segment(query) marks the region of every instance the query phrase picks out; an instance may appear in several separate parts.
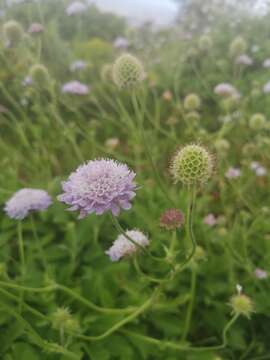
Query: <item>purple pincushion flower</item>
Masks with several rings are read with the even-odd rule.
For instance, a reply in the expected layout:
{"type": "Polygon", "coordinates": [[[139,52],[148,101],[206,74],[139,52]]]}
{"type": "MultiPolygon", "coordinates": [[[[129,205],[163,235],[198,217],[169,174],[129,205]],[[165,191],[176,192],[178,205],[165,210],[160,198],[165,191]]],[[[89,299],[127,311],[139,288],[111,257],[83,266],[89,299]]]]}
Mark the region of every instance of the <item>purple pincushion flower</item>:
{"type": "Polygon", "coordinates": [[[239,168],[231,167],[230,167],[226,173],[226,175],[225,173],[226,178],[231,179],[237,178],[241,176],[241,170],[239,168]]]}
{"type": "Polygon", "coordinates": [[[73,1],[66,9],[66,14],[69,16],[78,14],[84,12],[87,8],[87,7],[83,2],[77,1],[73,1]]]}
{"type": "Polygon", "coordinates": [[[73,72],[85,69],[87,65],[87,63],[85,61],[81,60],[77,60],[73,62],[70,66],[70,70],[73,72]]]}
{"type": "Polygon", "coordinates": [[[23,188],[18,191],[6,202],[4,210],[10,218],[20,220],[24,219],[31,211],[38,211],[45,210],[52,204],[52,200],[48,193],[45,190],[27,188],[23,188]]]}
{"type": "Polygon", "coordinates": [[[129,47],[129,43],[128,39],[127,39],[124,37],[118,36],[120,37],[117,37],[114,41],[113,46],[118,49],[122,49],[125,50],[129,47]]]}
{"type": "MultiPolygon", "coordinates": [[[[130,256],[136,253],[138,249],[138,247],[134,244],[126,237],[122,234],[117,237],[113,244],[105,253],[110,257],[111,261],[115,262],[119,260],[123,257],[130,256]]],[[[145,234],[138,230],[129,230],[125,232],[128,237],[129,237],[136,243],[142,247],[145,247],[149,245],[149,239],[147,238],[145,234]]]]}
{"type": "Polygon", "coordinates": [[[80,213],[79,218],[83,218],[89,214],[94,213],[100,215],[110,210],[113,215],[117,216],[121,209],[127,210],[131,208],[130,200],[135,197],[136,185],[134,181],[136,174],[125,165],[110,159],[100,159],[91,161],[77,168],[77,170],[70,175],[67,181],[63,182],[62,186],[64,193],[58,196],[59,200],[71,206],[69,210],[74,211],[79,210],[80,213]]]}
{"type": "Polygon", "coordinates": [[[44,31],[44,28],[42,24],[38,23],[32,23],[29,28],[28,31],[28,32],[32,34],[36,34],[40,33],[44,31]]]}
{"type": "Polygon", "coordinates": [[[76,95],[87,95],[89,92],[89,88],[87,85],[83,84],[78,81],[72,81],[67,83],[62,86],[62,92],[76,95]]]}

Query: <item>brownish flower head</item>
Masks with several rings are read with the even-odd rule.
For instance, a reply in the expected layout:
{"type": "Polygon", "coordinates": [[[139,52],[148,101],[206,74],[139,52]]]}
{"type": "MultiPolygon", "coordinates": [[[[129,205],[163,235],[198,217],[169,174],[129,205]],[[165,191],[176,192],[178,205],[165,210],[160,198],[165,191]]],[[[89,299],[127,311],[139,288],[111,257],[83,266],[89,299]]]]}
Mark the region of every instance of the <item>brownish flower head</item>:
{"type": "Polygon", "coordinates": [[[184,215],[180,210],[176,209],[168,209],[161,215],[160,220],[160,226],[168,230],[174,230],[181,227],[184,223],[184,215]]]}

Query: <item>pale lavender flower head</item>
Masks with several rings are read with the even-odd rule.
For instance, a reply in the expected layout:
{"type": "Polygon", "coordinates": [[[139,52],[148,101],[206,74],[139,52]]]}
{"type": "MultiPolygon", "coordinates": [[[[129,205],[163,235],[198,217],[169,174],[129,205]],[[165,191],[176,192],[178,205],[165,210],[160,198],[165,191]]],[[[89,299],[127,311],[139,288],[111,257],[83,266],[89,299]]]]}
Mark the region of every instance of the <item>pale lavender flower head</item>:
{"type": "Polygon", "coordinates": [[[268,277],[268,273],[264,270],[259,268],[256,268],[254,272],[256,278],[262,280],[266,279],[268,277]]]}
{"type": "MultiPolygon", "coordinates": [[[[138,247],[134,244],[126,237],[122,234],[117,237],[112,246],[105,252],[110,258],[113,262],[119,261],[122,257],[126,257],[134,255],[137,251],[138,247]]],[[[142,247],[145,247],[149,245],[149,240],[146,236],[145,234],[138,230],[130,230],[126,231],[127,236],[129,237],[136,243],[142,247]]]]}
{"type": "Polygon", "coordinates": [[[252,161],[250,165],[250,169],[253,170],[258,177],[266,176],[267,174],[267,169],[264,167],[259,163],[255,161],[252,161]]]}
{"type": "Polygon", "coordinates": [[[238,56],[235,61],[235,64],[240,65],[251,66],[253,64],[253,60],[246,54],[242,54],[238,56]]]}
{"type": "Polygon", "coordinates": [[[77,1],[73,1],[66,9],[66,14],[69,16],[78,14],[84,12],[87,8],[87,7],[83,2],[77,1]]]}
{"type": "Polygon", "coordinates": [[[31,76],[27,76],[23,79],[22,84],[24,86],[29,86],[33,84],[33,81],[31,76]]]}
{"type": "Polygon", "coordinates": [[[113,45],[116,49],[120,49],[125,50],[129,47],[129,41],[124,37],[118,36],[120,37],[117,37],[114,41],[113,45]]]}
{"type": "Polygon", "coordinates": [[[224,97],[232,97],[236,99],[239,99],[241,96],[237,89],[235,87],[228,83],[221,83],[217,85],[216,86],[214,89],[214,93],[217,95],[224,97]]]}
{"type": "Polygon", "coordinates": [[[88,86],[79,82],[75,80],[67,83],[62,86],[62,92],[65,93],[77,95],[87,95],[89,92],[90,91],[88,86]]]}
{"type": "Polygon", "coordinates": [[[77,60],[73,62],[70,66],[70,70],[73,72],[85,69],[87,65],[87,63],[85,61],[81,60],[77,60]]]}
{"type": "Polygon", "coordinates": [[[16,192],[6,203],[4,209],[8,216],[13,219],[20,220],[24,219],[30,212],[35,211],[40,211],[45,210],[52,204],[52,200],[48,193],[45,190],[27,188],[23,188],[16,192]]]}
{"type": "Polygon", "coordinates": [[[63,182],[62,186],[64,193],[59,195],[58,199],[63,202],[71,206],[68,210],[73,211],[79,210],[79,218],[83,218],[89,214],[94,213],[100,215],[110,210],[114,216],[118,215],[121,209],[127,210],[131,208],[131,201],[135,196],[136,185],[134,181],[136,174],[132,171],[126,165],[110,159],[100,159],[91,161],[77,168],[77,170],[70,175],[67,181],[63,182]]]}
{"type": "Polygon", "coordinates": [[[211,213],[207,215],[203,220],[204,224],[205,224],[211,227],[215,226],[217,223],[217,219],[214,214],[211,213]]]}
{"type": "Polygon", "coordinates": [[[225,175],[228,179],[232,179],[237,178],[241,176],[241,170],[239,168],[231,167],[230,167],[226,173],[225,175]]]}
{"type": "Polygon", "coordinates": [[[28,32],[31,34],[36,34],[40,33],[44,31],[44,28],[42,24],[38,23],[32,23],[28,29],[28,32]]]}
{"type": "Polygon", "coordinates": [[[264,68],[270,68],[270,58],[268,58],[264,60],[263,65],[264,68]]]}
{"type": "Polygon", "coordinates": [[[269,93],[270,91],[270,81],[269,81],[264,85],[263,89],[264,93],[269,93]]]}

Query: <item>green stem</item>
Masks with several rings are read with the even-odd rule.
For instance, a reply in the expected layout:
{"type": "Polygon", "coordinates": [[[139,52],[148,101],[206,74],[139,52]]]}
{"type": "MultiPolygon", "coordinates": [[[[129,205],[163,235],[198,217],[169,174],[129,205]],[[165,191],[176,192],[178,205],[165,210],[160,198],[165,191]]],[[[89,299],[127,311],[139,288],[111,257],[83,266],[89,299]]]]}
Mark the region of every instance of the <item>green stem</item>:
{"type": "Polygon", "coordinates": [[[197,276],[196,271],[194,267],[192,267],[191,272],[191,283],[190,296],[190,300],[187,311],[186,317],[183,334],[182,333],[181,341],[184,342],[188,336],[191,325],[192,316],[194,303],[196,287],[196,282],[197,276]]]}
{"type": "Polygon", "coordinates": [[[227,335],[229,330],[234,323],[237,319],[239,315],[234,315],[234,316],[226,325],[223,330],[222,337],[222,342],[220,345],[203,347],[191,347],[187,345],[183,345],[170,341],[163,341],[158,339],[143,335],[137,334],[138,333],[132,331],[122,330],[123,333],[139,339],[146,342],[151,344],[156,345],[163,349],[165,348],[169,348],[175,350],[182,351],[199,352],[208,351],[219,350],[224,349],[227,345],[227,335]]]}
{"type": "Polygon", "coordinates": [[[40,259],[42,263],[44,269],[47,274],[48,272],[48,266],[45,253],[43,249],[43,247],[41,241],[38,237],[38,236],[35,224],[33,215],[31,215],[31,222],[32,230],[36,244],[37,250],[38,250],[40,259]]]}
{"type": "Polygon", "coordinates": [[[25,258],[24,247],[22,231],[22,224],[20,220],[18,223],[18,229],[17,227],[18,235],[18,244],[20,257],[21,267],[21,274],[23,278],[25,275],[26,270],[25,269],[25,258]]]}

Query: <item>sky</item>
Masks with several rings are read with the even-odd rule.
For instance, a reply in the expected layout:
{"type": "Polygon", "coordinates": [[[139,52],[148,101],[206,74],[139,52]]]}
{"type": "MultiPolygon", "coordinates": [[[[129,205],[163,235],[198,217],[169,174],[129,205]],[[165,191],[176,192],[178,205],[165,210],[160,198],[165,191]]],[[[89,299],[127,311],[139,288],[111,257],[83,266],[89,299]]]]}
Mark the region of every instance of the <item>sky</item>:
{"type": "Polygon", "coordinates": [[[165,26],[171,23],[174,19],[177,13],[177,7],[176,3],[172,0],[90,0],[89,2],[95,3],[97,5],[102,9],[115,12],[121,15],[128,17],[134,24],[142,23],[146,21],[152,21],[156,24],[161,26],[165,26]]]}

